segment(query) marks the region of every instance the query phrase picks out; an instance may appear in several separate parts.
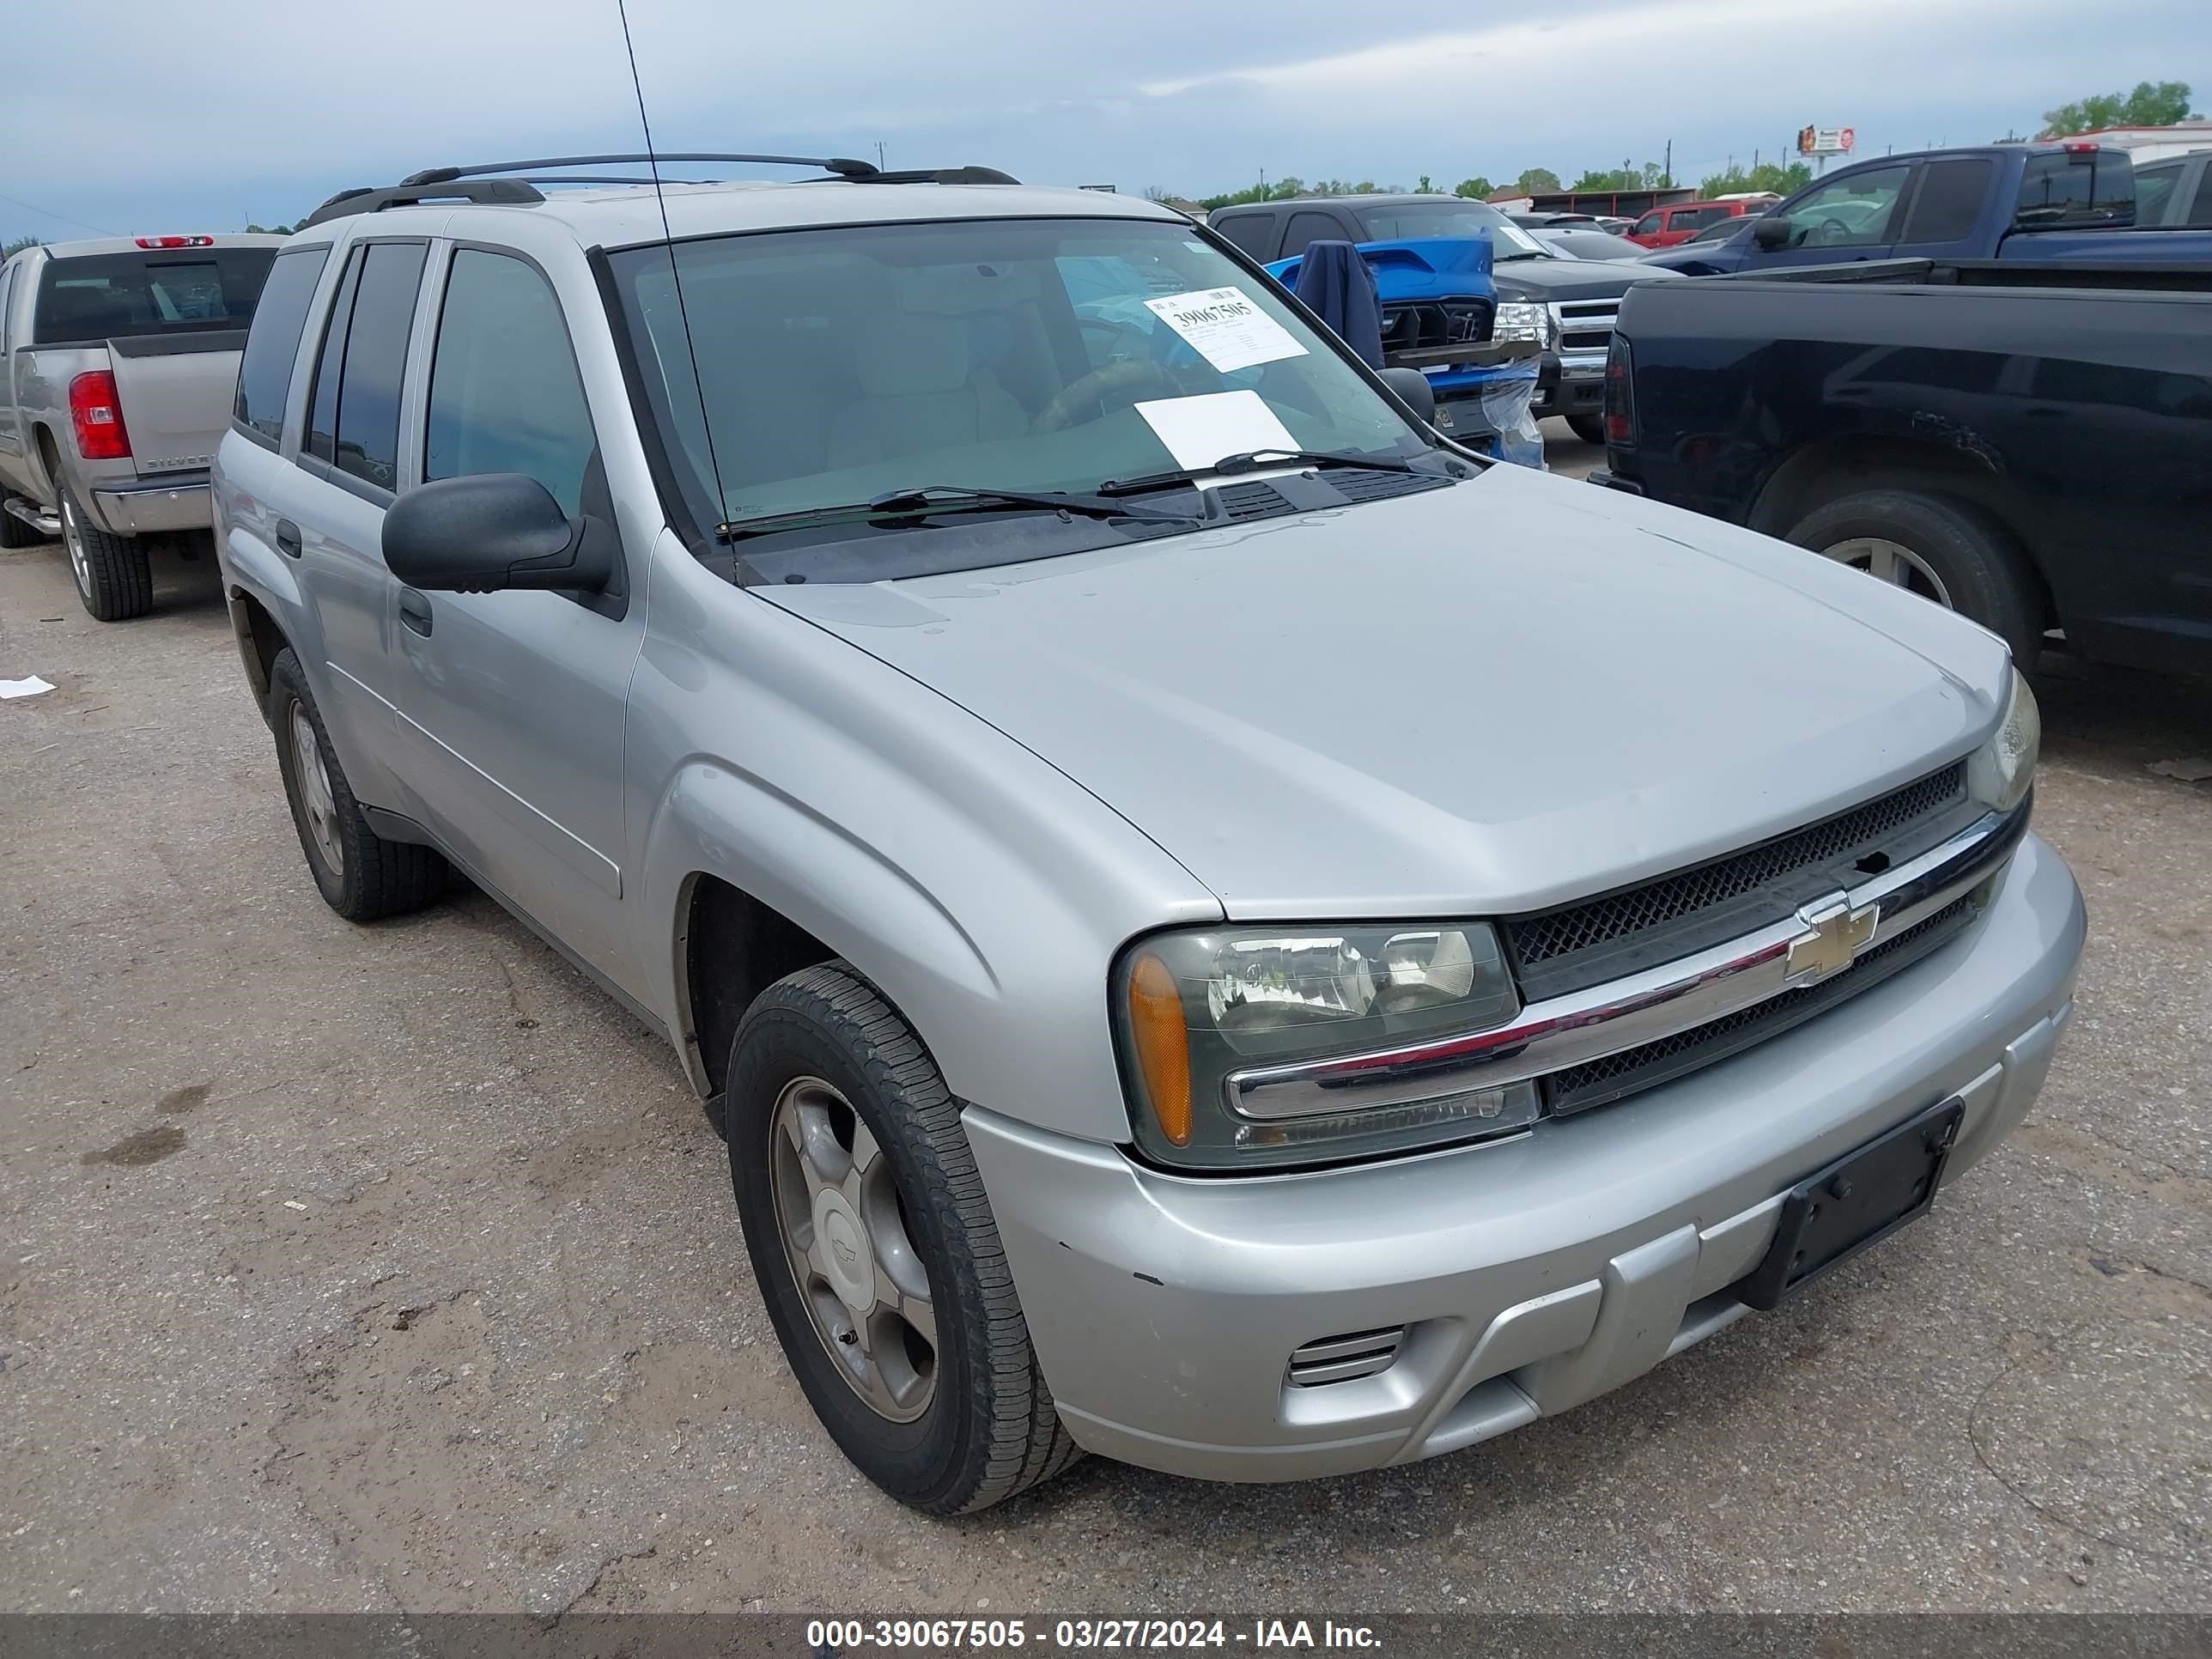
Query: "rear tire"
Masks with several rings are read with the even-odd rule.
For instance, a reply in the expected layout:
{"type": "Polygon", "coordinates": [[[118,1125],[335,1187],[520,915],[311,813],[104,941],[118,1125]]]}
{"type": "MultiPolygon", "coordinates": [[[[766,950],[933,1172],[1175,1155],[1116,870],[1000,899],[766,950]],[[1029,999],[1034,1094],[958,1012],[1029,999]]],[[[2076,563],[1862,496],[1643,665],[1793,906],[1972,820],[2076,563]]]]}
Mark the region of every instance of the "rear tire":
{"type": "Polygon", "coordinates": [[[442,856],[429,848],[385,840],[370,828],[349,786],[295,653],[289,647],[280,651],[271,666],[267,716],[275,736],[283,779],[304,855],[320,893],[331,908],[351,921],[364,922],[419,908],[445,891],[449,868],[442,856]]]}
{"type": "Polygon", "coordinates": [[[31,546],[50,539],[37,527],[4,509],[4,498],[0,498],[0,549],[12,550],[31,546]]]}
{"type": "Polygon", "coordinates": [[[142,617],[153,608],[153,584],[147,550],[142,538],[116,536],[98,528],[86,516],[66,481],[59,485],[58,497],[64,540],[80,598],[90,615],[106,623],[142,617]]]}
{"type": "Polygon", "coordinates": [[[1570,428],[1579,440],[1593,445],[1602,446],[1607,441],[1602,416],[1578,415],[1565,417],[1570,428]]]}
{"type": "Polygon", "coordinates": [[[2032,672],[2042,646],[2045,614],[2041,585],[2004,526],[1983,509],[1959,499],[1901,489],[1876,489],[1845,495],[1814,511],[1787,533],[1790,542],[1854,565],[1965,615],[2003,637],[2022,672],[2032,672]]]}
{"type": "Polygon", "coordinates": [[[769,987],[749,1008],[733,1040],[723,1114],[738,1207],[756,1278],[787,1358],[817,1416],[859,1471],[899,1501],[939,1516],[979,1511],[1057,1474],[1079,1457],[1042,1376],[956,1101],[915,1033],[868,984],[841,962],[805,969],[769,987]]]}

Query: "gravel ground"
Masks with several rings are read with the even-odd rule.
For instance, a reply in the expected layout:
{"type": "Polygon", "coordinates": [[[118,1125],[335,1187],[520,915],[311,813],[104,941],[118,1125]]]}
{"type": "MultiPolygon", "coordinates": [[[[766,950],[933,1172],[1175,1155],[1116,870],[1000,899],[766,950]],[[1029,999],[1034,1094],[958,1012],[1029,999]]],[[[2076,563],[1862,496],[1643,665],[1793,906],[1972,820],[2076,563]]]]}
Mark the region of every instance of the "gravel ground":
{"type": "Polygon", "coordinates": [[[0,678],[42,673],[58,690],[0,711],[0,1609],[396,1609],[1153,1610],[2205,1609],[2212,1596],[2212,1148],[2202,1113],[2212,1085],[2212,787],[2148,769],[2212,752],[2212,692],[2108,675],[2051,678],[2039,823],[2080,873],[2094,919],[2077,1016],[2036,1116],[1934,1213],[1772,1316],[1753,1318],[1578,1413],[1418,1467],[1283,1489],[1189,1484],[1092,1459],[1043,1491],[959,1524],[904,1512],[855,1476],[816,1425],[778,1352],[739,1246],[723,1152],[661,1046],[487,900],[459,896],[415,918],[361,930],[331,915],[308,880],[207,563],[163,563],[155,616],[106,628],[82,612],[58,548],[0,554],[0,678]]]}

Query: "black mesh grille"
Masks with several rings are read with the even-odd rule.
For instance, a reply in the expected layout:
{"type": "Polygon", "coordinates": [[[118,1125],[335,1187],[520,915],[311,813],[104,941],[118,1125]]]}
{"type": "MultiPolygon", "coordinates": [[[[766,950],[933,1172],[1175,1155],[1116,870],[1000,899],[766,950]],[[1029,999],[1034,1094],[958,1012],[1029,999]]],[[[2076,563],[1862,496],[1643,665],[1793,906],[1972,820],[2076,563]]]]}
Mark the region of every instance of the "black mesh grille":
{"type": "Polygon", "coordinates": [[[1818,984],[1784,992],[1755,1006],[1684,1032],[1554,1073],[1545,1083],[1554,1113],[1583,1110],[1686,1073],[1766,1039],[1874,985],[1929,951],[1972,918],[1976,902],[1970,894],[1862,953],[1851,966],[1818,984]]]}
{"type": "Polygon", "coordinates": [[[1842,884],[1854,860],[1878,851],[1892,863],[1923,852],[1951,829],[1952,810],[1964,804],[1965,763],[1962,760],[1875,801],[1721,860],[1595,900],[1507,921],[1506,930],[1522,975],[1523,994],[1532,1001],[1619,974],[1625,945],[1650,934],[1664,951],[1636,953],[1654,961],[1684,955],[1786,915],[1815,892],[1842,884]],[[1718,931],[1711,939],[1693,924],[1709,915],[1718,931]],[[1570,958],[1591,958],[1589,972],[1576,972],[1570,958]],[[1760,913],[1746,919],[1744,900],[1760,913]]]}

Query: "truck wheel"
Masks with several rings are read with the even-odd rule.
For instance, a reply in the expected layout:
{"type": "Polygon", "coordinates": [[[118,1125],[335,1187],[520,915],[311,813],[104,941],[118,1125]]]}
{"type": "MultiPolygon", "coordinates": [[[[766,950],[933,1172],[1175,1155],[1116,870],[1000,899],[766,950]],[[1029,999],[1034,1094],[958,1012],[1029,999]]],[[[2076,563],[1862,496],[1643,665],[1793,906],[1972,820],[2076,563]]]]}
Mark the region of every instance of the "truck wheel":
{"type": "Polygon", "coordinates": [[[115,536],[97,528],[84,514],[68,484],[63,482],[58,493],[63,538],[81,599],[92,616],[104,622],[126,620],[146,614],[153,606],[152,577],[146,549],[140,538],[115,536]]]}
{"type": "Polygon", "coordinates": [[[1603,446],[1607,441],[1603,416],[1592,415],[1566,416],[1568,425],[1575,435],[1583,441],[1594,445],[1603,446]]]}
{"type": "Polygon", "coordinates": [[[751,1004],[733,1040],[723,1114],[736,1199],[754,1272],[785,1352],[814,1411],[851,1462],[892,1497],[934,1516],[981,1510],[1061,1471],[1079,1454],[1060,1422],[1029,1335],[956,1102],[914,1030],[850,968],[835,962],[803,970],[773,984],[751,1004]]]}
{"type": "Polygon", "coordinates": [[[0,548],[11,550],[30,546],[48,539],[39,528],[4,509],[5,495],[0,494],[0,548]]]}
{"type": "Polygon", "coordinates": [[[2022,670],[2032,670],[2041,647],[2045,613],[2039,585],[2004,528],[1988,514],[1966,501],[1902,490],[1880,489],[1845,495],[1819,508],[1788,532],[1787,539],[1964,614],[2002,637],[2022,670]]]}
{"type": "Polygon", "coordinates": [[[362,922],[422,908],[445,890],[448,868],[441,854],[428,848],[386,840],[371,830],[346,781],[295,653],[289,647],[279,652],[271,667],[267,715],[275,737],[283,779],[303,853],[319,890],[331,908],[349,921],[362,922]]]}

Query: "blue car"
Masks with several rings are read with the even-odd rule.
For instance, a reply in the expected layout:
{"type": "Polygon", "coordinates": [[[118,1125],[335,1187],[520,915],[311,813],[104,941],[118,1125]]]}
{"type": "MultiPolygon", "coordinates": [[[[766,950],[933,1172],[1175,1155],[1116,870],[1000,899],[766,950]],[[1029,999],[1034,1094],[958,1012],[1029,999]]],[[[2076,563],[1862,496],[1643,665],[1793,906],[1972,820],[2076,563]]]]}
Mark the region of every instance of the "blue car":
{"type": "MultiPolygon", "coordinates": [[[[1520,465],[1541,465],[1541,445],[1532,410],[1542,348],[1535,339],[1492,340],[1496,301],[1491,242],[1480,236],[1415,239],[1356,244],[1375,279],[1382,309],[1382,340],[1385,366],[1416,368],[1427,375],[1437,402],[1437,427],[1470,444],[1520,465]]],[[[1270,263],[1265,268],[1288,289],[1296,289],[1302,256],[1270,263]]]]}

